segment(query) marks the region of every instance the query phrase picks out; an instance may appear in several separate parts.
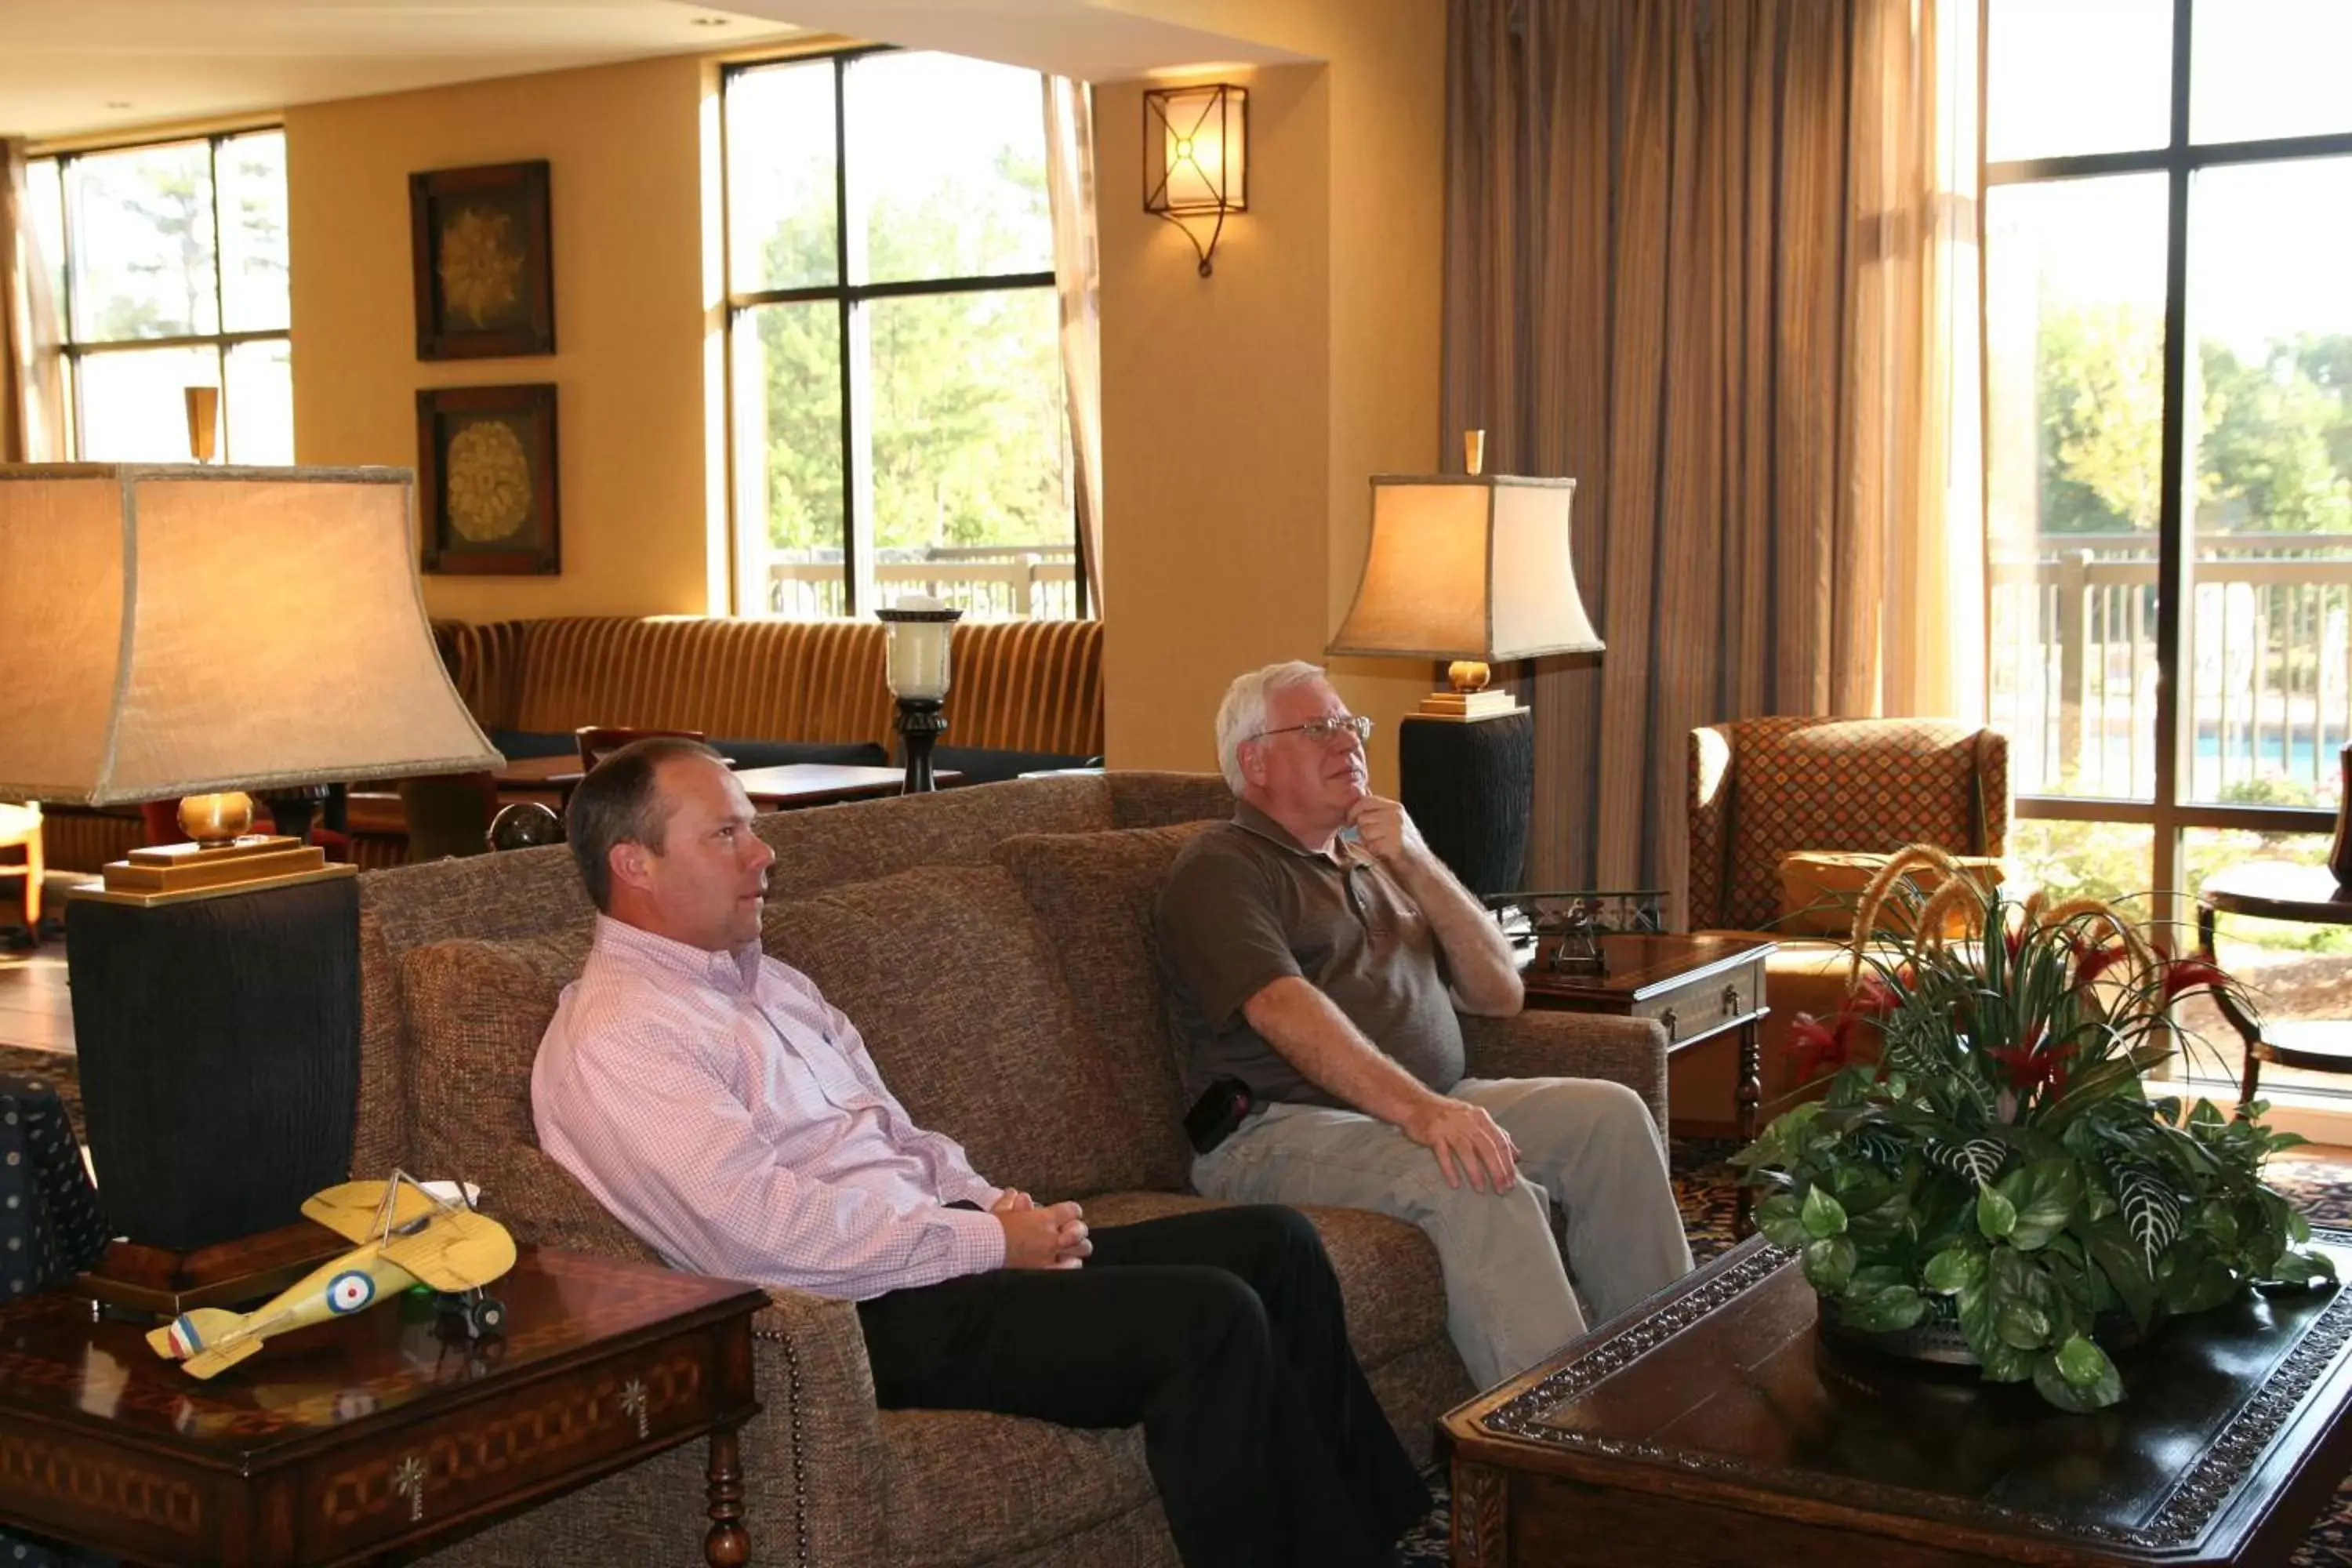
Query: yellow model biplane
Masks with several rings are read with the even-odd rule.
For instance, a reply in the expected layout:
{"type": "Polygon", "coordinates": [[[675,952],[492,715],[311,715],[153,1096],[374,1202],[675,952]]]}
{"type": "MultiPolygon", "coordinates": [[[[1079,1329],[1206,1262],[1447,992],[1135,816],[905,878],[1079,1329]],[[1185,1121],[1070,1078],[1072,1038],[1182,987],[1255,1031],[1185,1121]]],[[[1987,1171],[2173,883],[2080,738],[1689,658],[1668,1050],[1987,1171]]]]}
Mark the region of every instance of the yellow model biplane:
{"type": "Polygon", "coordinates": [[[390,1180],[347,1183],[318,1193],[302,1205],[302,1214],[358,1244],[249,1313],[199,1308],[182,1314],[146,1336],[159,1356],[182,1362],[191,1375],[205,1380],[251,1355],[277,1334],[359,1311],[420,1283],[461,1300],[467,1331],[477,1338],[503,1325],[504,1307],[482,1289],[506,1273],[516,1261],[515,1243],[502,1226],[474,1209],[462,1188],[454,1197],[438,1196],[397,1170],[390,1180]]]}

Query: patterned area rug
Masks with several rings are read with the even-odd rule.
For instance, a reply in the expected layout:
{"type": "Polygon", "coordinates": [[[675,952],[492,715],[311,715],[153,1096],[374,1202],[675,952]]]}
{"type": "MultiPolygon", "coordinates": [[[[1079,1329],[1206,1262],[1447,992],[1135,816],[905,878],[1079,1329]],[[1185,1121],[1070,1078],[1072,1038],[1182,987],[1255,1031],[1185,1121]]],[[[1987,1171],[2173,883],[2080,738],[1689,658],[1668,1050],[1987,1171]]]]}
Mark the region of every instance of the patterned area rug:
{"type": "MultiPolygon", "coordinates": [[[[1703,1262],[1733,1244],[1734,1173],[1724,1161],[1738,1145],[1727,1141],[1676,1139],[1672,1142],[1671,1161],[1675,1187],[1695,1257],[1703,1262]]],[[[2271,1184],[2297,1203],[2315,1224],[2352,1227],[2352,1164],[2282,1157],[2273,1161],[2267,1173],[2271,1184]]],[[[2340,1485],[2327,1512],[2315,1521],[2304,1545],[2291,1560],[2291,1568],[2336,1568],[2352,1564],[2352,1477],[2340,1485]]],[[[1446,1478],[1441,1469],[1429,1478],[1440,1500],[1429,1519],[1407,1536],[1398,1560],[1404,1568],[1443,1568],[1449,1561],[1449,1507],[1445,1496],[1446,1478]]]]}

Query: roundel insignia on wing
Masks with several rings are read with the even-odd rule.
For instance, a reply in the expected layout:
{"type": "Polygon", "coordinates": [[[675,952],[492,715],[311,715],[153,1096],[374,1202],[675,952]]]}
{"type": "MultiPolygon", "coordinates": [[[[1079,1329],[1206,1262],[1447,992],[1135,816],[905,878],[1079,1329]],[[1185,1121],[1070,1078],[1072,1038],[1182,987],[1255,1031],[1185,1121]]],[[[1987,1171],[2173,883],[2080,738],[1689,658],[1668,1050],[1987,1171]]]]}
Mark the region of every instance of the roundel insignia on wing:
{"type": "Polygon", "coordinates": [[[373,1279],[363,1272],[347,1271],[335,1277],[327,1286],[326,1300],[330,1310],[339,1314],[353,1312],[366,1307],[373,1298],[375,1288],[373,1279]]]}

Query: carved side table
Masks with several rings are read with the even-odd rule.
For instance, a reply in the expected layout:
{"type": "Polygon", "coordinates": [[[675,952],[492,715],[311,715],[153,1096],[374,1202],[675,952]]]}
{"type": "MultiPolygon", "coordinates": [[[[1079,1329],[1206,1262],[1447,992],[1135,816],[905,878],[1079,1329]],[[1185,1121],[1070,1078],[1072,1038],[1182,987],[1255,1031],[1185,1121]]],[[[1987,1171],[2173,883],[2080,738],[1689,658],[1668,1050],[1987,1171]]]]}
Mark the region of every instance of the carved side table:
{"type": "MultiPolygon", "coordinates": [[[[1766,964],[1777,945],[1767,940],[1721,936],[1634,933],[1605,935],[1598,940],[1604,966],[1601,973],[1582,973],[1557,964],[1559,938],[1539,940],[1521,971],[1528,1007],[1657,1019],[1667,1030],[1669,1057],[1736,1029],[1738,1047],[1737,1126],[1741,1144],[1753,1141],[1761,1097],[1759,1047],[1761,1022],[1770,1012],[1765,1002],[1766,964]]],[[[1743,1237],[1751,1232],[1751,1189],[1742,1184],[1736,1197],[1735,1234],[1743,1237]]]]}
{"type": "Polygon", "coordinates": [[[472,1344],[416,1295],[287,1336],[210,1382],[196,1381],[145,1346],[142,1322],[97,1315],[89,1299],[58,1293],[0,1304],[0,1523],[141,1562],[262,1568],[357,1563],[439,1546],[495,1520],[698,1436],[709,1438],[708,1562],[721,1568],[749,1562],[736,1431],[754,1413],[751,1317],[767,1297],[744,1284],[551,1249],[527,1247],[495,1291],[508,1305],[509,1332],[472,1344]]]}

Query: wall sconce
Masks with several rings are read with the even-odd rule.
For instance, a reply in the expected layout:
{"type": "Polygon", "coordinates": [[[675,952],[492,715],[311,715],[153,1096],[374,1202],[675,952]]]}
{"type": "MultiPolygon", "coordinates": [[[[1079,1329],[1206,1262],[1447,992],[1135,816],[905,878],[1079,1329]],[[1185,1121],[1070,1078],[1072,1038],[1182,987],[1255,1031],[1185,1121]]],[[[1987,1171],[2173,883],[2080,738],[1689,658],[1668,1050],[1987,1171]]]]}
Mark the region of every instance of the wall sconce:
{"type": "Polygon", "coordinates": [[[1167,219],[1184,232],[1197,251],[1201,277],[1211,276],[1213,257],[1226,214],[1246,211],[1246,89],[1221,83],[1191,87],[1148,89],[1143,95],[1144,210],[1167,219]],[[1214,218],[1205,247],[1186,218],[1214,218]]]}

